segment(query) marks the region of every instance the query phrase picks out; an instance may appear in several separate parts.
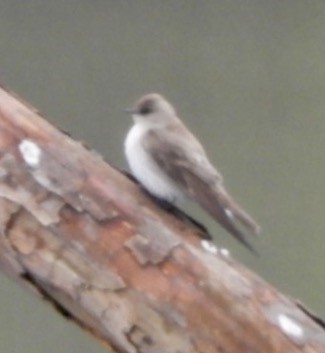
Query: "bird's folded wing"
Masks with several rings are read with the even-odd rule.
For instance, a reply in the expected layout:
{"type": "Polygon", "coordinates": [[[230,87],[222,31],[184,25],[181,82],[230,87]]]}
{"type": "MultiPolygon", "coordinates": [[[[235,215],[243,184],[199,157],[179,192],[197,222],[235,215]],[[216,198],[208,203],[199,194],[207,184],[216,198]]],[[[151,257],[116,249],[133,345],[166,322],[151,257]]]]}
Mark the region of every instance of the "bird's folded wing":
{"type": "Polygon", "coordinates": [[[145,141],[145,147],[157,165],[175,182],[183,189],[185,188],[186,193],[190,196],[195,196],[194,184],[201,183],[206,186],[212,186],[218,183],[222,183],[222,177],[209,162],[202,147],[193,135],[183,130],[181,134],[176,130],[174,131],[159,129],[159,132],[152,130],[148,132],[145,141]]]}
{"type": "Polygon", "coordinates": [[[195,137],[189,134],[177,134],[177,132],[165,131],[161,129],[158,134],[155,130],[148,132],[145,147],[159,167],[192,199],[199,203],[207,212],[219,222],[234,236],[247,247],[253,250],[251,246],[246,240],[245,235],[236,225],[236,220],[251,232],[258,233],[259,227],[255,221],[235,202],[225,190],[222,177],[210,163],[202,147],[195,137]]]}

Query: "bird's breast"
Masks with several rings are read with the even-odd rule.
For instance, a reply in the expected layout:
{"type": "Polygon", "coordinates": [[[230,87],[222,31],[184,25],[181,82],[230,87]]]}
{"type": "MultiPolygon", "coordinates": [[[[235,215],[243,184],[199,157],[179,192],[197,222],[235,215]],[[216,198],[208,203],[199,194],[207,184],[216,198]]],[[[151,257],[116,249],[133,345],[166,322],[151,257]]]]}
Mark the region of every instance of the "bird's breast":
{"type": "Polygon", "coordinates": [[[183,193],[176,184],[155,161],[153,157],[150,153],[144,146],[144,142],[145,136],[148,131],[149,130],[140,125],[134,125],[129,132],[125,141],[125,153],[130,168],[132,172],[137,179],[149,192],[158,197],[173,203],[179,203],[184,197],[183,193]]]}

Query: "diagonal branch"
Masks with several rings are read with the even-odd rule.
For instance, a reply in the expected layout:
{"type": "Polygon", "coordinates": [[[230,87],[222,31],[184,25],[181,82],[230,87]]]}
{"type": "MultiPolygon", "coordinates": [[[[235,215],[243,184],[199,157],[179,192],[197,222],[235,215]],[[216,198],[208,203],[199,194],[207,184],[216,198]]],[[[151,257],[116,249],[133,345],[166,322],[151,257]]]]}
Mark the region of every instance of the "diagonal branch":
{"type": "Polygon", "coordinates": [[[325,352],[325,324],[301,306],[282,295],[258,277],[231,260],[220,255],[214,246],[204,240],[204,231],[193,224],[161,209],[131,180],[104,162],[100,156],[84,147],[50,125],[32,108],[2,89],[0,93],[0,264],[2,269],[15,280],[31,287],[66,315],[119,352],[167,353],[266,352],[325,352]]]}

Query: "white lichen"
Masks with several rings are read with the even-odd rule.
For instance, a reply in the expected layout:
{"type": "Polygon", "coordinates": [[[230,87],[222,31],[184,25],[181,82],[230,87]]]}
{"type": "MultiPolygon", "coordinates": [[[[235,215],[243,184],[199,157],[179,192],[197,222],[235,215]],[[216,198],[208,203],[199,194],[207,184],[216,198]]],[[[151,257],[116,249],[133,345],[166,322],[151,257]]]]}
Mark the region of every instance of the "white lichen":
{"type": "Polygon", "coordinates": [[[234,217],[233,213],[230,209],[226,208],[225,207],[225,212],[228,218],[233,219],[234,217]]]}
{"type": "Polygon", "coordinates": [[[230,257],[230,251],[228,249],[224,248],[220,248],[219,251],[222,256],[228,258],[230,257]]]}
{"type": "Polygon", "coordinates": [[[25,139],[20,142],[19,146],[19,150],[25,162],[29,167],[33,167],[34,168],[38,166],[39,166],[40,162],[41,154],[41,150],[37,144],[31,140],[25,139]]]}
{"type": "Polygon", "coordinates": [[[212,254],[216,255],[218,252],[218,248],[211,242],[207,240],[202,240],[201,243],[201,247],[202,245],[203,249],[212,254]]]}
{"type": "Polygon", "coordinates": [[[289,336],[296,337],[294,338],[299,338],[303,336],[304,332],[303,328],[295,321],[291,318],[284,314],[280,314],[278,317],[278,322],[280,327],[283,331],[283,332],[289,336]]]}

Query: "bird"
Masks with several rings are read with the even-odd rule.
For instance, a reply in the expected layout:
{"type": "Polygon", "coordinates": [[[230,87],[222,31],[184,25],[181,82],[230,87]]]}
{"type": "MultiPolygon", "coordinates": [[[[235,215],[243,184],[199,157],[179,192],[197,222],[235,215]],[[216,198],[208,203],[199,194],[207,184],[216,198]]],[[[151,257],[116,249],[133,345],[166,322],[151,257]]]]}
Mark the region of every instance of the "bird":
{"type": "Polygon", "coordinates": [[[254,252],[255,250],[247,239],[247,233],[258,234],[261,228],[257,223],[232,197],[225,188],[222,176],[210,161],[205,150],[199,141],[185,125],[170,102],[159,93],[151,93],[143,96],[127,111],[132,116],[134,123],[127,134],[124,143],[124,150],[129,167],[133,175],[148,192],[157,198],[177,206],[187,200],[196,202],[225,229],[245,246],[254,252]]]}

